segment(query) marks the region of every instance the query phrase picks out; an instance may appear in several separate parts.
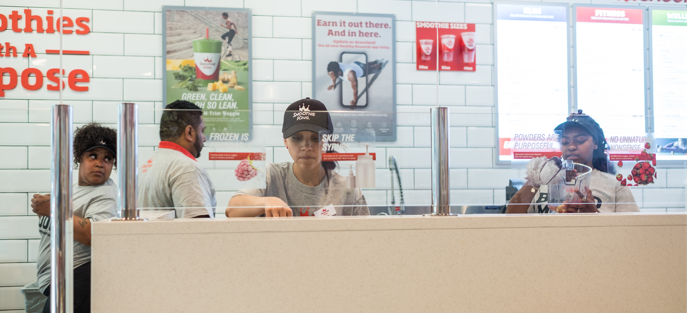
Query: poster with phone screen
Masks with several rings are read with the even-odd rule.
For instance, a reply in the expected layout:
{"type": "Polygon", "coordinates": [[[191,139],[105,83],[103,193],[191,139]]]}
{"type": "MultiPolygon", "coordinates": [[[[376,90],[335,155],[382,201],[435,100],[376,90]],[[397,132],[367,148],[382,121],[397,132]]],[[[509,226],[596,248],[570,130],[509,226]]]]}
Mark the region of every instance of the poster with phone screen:
{"type": "Polygon", "coordinates": [[[324,12],[314,12],[312,19],[313,38],[312,97],[324,103],[330,112],[339,111],[343,113],[331,115],[335,133],[357,133],[363,131],[373,131],[377,141],[396,141],[395,72],[395,16],[387,14],[363,14],[324,12]]]}
{"type": "Polygon", "coordinates": [[[416,57],[417,70],[436,70],[439,64],[439,71],[476,71],[476,41],[475,24],[439,22],[428,22],[416,21],[416,41],[417,59],[416,57]]]}

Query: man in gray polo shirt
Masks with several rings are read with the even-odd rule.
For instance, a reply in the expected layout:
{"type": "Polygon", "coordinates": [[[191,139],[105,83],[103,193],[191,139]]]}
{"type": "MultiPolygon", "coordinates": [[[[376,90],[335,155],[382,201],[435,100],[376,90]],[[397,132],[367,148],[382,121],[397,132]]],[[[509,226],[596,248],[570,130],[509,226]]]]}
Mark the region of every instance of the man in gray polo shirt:
{"type": "Polygon", "coordinates": [[[191,102],[179,100],[166,106],[161,118],[160,129],[160,144],[149,160],[144,163],[141,167],[138,190],[139,204],[141,208],[175,208],[177,218],[213,217],[216,204],[215,191],[207,172],[197,161],[205,141],[204,131],[205,127],[201,109],[191,102]]]}

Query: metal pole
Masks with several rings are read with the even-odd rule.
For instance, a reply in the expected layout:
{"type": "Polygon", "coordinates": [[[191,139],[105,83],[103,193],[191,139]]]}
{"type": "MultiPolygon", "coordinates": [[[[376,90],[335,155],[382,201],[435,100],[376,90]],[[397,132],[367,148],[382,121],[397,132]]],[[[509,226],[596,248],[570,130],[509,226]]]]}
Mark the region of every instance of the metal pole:
{"type": "Polygon", "coordinates": [[[120,194],[119,209],[121,213],[122,220],[140,220],[139,215],[137,199],[137,187],[138,179],[137,175],[138,165],[138,103],[120,103],[119,108],[117,155],[120,194]]]}
{"type": "Polygon", "coordinates": [[[72,140],[73,136],[72,125],[72,106],[59,104],[52,107],[51,132],[51,150],[52,154],[51,175],[51,198],[50,202],[51,218],[51,281],[50,285],[51,291],[50,303],[51,312],[64,313],[73,313],[73,237],[72,184],[72,140]]]}
{"type": "Polygon", "coordinates": [[[432,200],[432,215],[450,215],[449,164],[449,111],[447,107],[435,107],[431,109],[431,178],[432,200]]]}

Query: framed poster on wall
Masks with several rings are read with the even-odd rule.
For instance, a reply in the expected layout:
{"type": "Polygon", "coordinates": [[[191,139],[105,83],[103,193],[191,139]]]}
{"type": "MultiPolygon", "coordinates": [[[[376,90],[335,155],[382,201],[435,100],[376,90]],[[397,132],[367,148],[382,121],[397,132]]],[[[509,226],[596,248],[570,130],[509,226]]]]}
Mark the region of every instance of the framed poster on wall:
{"type": "Polygon", "coordinates": [[[313,41],[312,91],[314,98],[324,103],[329,111],[341,111],[332,117],[336,133],[355,133],[363,131],[373,133],[376,141],[396,141],[396,108],[395,37],[395,16],[387,14],[373,14],[321,12],[314,12],[312,17],[313,41]]]}
{"type": "Polygon", "coordinates": [[[251,13],[248,9],[190,7],[179,7],[163,6],[163,13],[163,83],[164,105],[179,100],[186,100],[194,103],[203,109],[203,114],[206,127],[206,138],[208,142],[249,141],[252,121],[251,112],[252,95],[251,58],[251,13]]]}
{"type": "Polygon", "coordinates": [[[497,111],[497,137],[498,157],[495,163],[505,165],[517,159],[529,160],[533,157],[560,155],[557,137],[553,130],[568,115],[570,103],[568,15],[568,5],[552,5],[537,3],[512,3],[494,2],[494,21],[495,95],[497,111]]]}

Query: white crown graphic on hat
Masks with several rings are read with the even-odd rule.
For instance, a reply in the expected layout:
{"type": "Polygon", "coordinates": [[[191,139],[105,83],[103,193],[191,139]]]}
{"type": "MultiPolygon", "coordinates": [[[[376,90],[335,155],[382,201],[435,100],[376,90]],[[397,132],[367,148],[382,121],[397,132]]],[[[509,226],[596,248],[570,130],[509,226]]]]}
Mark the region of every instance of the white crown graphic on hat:
{"type": "Polygon", "coordinates": [[[303,103],[299,108],[299,112],[295,112],[292,116],[298,120],[310,120],[310,116],[315,116],[315,113],[310,112],[309,106],[304,105],[303,103]]]}

